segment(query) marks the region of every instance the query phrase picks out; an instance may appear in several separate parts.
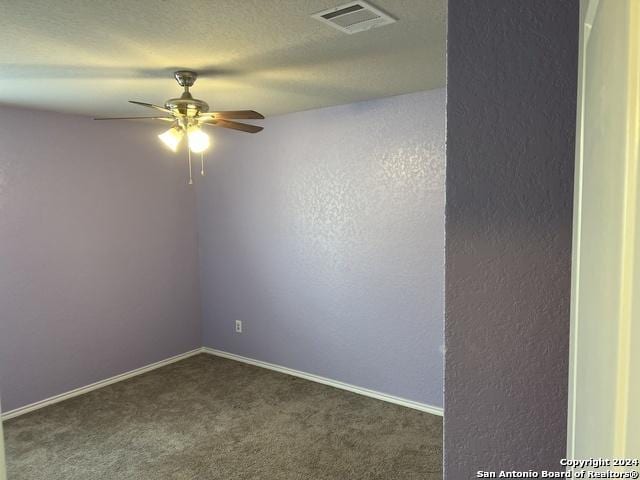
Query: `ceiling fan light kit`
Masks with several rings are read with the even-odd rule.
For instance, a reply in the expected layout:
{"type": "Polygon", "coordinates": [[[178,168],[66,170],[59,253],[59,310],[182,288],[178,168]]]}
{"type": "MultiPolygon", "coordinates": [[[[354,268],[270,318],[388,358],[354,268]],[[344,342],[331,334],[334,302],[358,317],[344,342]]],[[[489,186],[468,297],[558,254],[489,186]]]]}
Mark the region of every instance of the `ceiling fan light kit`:
{"type": "Polygon", "coordinates": [[[197,78],[197,73],[193,71],[181,70],[173,73],[177,82],[184,90],[180,97],[167,100],[163,106],[135,101],[128,102],[163,112],[164,116],[148,117],[136,117],[96,118],[96,120],[126,120],[149,119],[174,123],[171,127],[157,137],[170,149],[176,153],[184,137],[187,136],[187,148],[189,168],[189,184],[193,184],[191,168],[191,153],[200,153],[202,166],[200,175],[204,175],[204,153],[211,145],[210,137],[202,130],[204,125],[233,129],[249,133],[256,133],[264,129],[262,127],[231,121],[235,119],[264,119],[263,115],[252,110],[236,111],[223,111],[209,112],[209,105],[204,101],[193,97],[189,90],[194,84],[197,78]]]}
{"type": "Polygon", "coordinates": [[[188,145],[190,149],[193,153],[201,153],[208,149],[210,145],[210,139],[208,135],[202,131],[201,127],[195,126],[191,126],[188,130],[187,137],[188,135],[188,145]]]}
{"type": "Polygon", "coordinates": [[[174,152],[177,152],[177,148],[183,137],[185,133],[175,125],[168,130],[158,136],[159,139],[169,148],[174,152]]]}

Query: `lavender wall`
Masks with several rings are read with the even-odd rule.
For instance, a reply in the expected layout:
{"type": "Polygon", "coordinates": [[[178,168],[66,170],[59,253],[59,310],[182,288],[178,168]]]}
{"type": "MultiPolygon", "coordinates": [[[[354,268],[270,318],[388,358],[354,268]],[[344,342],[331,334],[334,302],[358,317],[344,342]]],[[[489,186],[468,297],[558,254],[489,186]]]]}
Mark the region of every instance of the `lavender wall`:
{"type": "Polygon", "coordinates": [[[265,131],[253,137],[230,131],[215,132],[218,144],[211,157],[208,176],[197,185],[204,345],[436,406],[442,406],[444,259],[444,158],[445,90],[437,90],[268,118],[265,131]],[[244,334],[234,334],[234,320],[244,321],[244,334]]]}
{"type": "Polygon", "coordinates": [[[199,292],[197,278],[197,251],[194,191],[185,184],[185,169],[181,158],[165,153],[154,138],[160,127],[129,122],[95,122],[91,118],[0,107],[0,387],[3,409],[9,410],[200,346],[199,292]]]}
{"type": "Polygon", "coordinates": [[[567,402],[572,210],[578,44],[578,1],[536,0],[494,0],[490,2],[459,0],[448,2],[448,38],[446,290],[445,478],[453,480],[475,478],[476,470],[562,470],[558,462],[565,454],[567,402]]]}

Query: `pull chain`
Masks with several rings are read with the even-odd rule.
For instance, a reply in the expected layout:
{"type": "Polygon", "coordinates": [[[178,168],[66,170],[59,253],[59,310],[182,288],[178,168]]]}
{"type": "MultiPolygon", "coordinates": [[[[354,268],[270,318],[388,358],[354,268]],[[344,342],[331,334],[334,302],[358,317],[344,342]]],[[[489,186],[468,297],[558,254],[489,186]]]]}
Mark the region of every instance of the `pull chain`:
{"type": "Polygon", "coordinates": [[[204,168],[204,152],[201,152],[201,176],[203,176],[205,175],[204,168]]]}
{"type": "Polygon", "coordinates": [[[188,184],[191,185],[193,184],[192,173],[192,167],[191,154],[191,150],[188,146],[188,153],[189,171],[189,180],[188,184]]]}

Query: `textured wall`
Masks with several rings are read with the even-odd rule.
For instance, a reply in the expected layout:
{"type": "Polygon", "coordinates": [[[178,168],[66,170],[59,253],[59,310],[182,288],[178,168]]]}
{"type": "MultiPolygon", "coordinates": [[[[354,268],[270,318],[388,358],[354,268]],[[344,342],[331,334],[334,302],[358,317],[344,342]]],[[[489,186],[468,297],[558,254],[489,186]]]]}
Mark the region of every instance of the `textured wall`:
{"type": "Polygon", "coordinates": [[[578,39],[578,1],[535,0],[479,2],[475,0],[456,0],[449,3],[448,54],[447,146],[445,449],[445,478],[452,480],[475,478],[475,470],[556,468],[565,451],[567,399],[572,205],[578,39]]]}
{"type": "Polygon", "coordinates": [[[268,118],[265,131],[253,137],[230,131],[217,132],[218,146],[210,161],[209,175],[196,186],[198,198],[204,345],[441,407],[442,403],[444,251],[444,89],[268,118]],[[233,333],[235,319],[244,320],[244,334],[233,333]]]}
{"type": "Polygon", "coordinates": [[[9,410],[200,346],[199,299],[197,276],[197,252],[194,191],[185,184],[184,162],[164,151],[154,137],[160,127],[129,122],[94,122],[91,118],[6,108],[0,108],[0,342],[0,387],[3,410],[9,410]]]}

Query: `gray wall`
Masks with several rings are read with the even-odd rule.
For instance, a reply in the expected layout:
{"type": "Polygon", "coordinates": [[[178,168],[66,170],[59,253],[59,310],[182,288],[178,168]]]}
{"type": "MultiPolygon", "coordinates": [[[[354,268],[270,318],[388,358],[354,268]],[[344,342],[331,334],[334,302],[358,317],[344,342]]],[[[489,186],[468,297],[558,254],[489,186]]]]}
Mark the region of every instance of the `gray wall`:
{"type": "Polygon", "coordinates": [[[157,361],[200,345],[199,293],[197,278],[197,247],[194,191],[185,184],[184,159],[165,152],[154,137],[163,126],[140,125],[133,122],[95,122],[91,118],[17,109],[0,108],[0,390],[5,411],[157,361]]]}
{"type": "Polygon", "coordinates": [[[449,2],[447,132],[445,454],[445,478],[453,480],[475,478],[475,470],[546,468],[560,470],[558,462],[565,454],[567,401],[572,205],[578,40],[578,1],[457,0],[449,2]]]}
{"type": "Polygon", "coordinates": [[[265,121],[266,129],[255,137],[228,131],[217,132],[218,145],[210,160],[209,175],[197,185],[204,345],[437,406],[442,406],[444,261],[444,89],[430,91],[275,117],[265,121]],[[235,319],[244,320],[244,334],[233,333],[235,319]]]}

